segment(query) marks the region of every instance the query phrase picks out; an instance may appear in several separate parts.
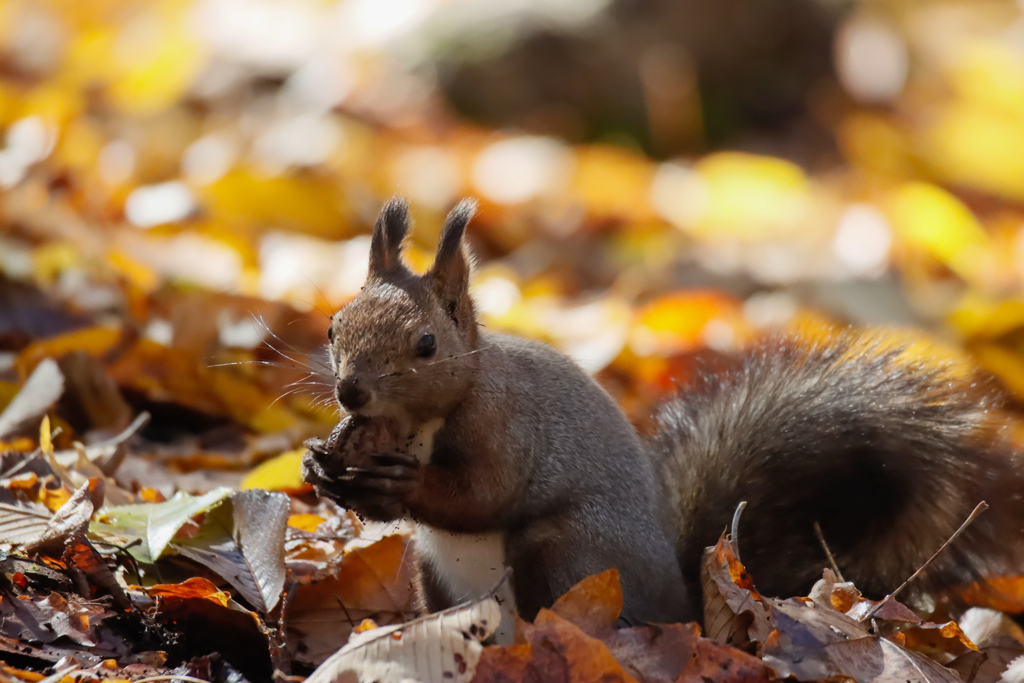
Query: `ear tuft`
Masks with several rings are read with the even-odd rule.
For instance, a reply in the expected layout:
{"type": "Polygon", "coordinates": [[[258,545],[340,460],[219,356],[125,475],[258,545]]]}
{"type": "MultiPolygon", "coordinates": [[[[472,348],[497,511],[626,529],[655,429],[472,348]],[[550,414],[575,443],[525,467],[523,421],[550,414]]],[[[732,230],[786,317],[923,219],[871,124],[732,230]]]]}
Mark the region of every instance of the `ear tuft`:
{"type": "Polygon", "coordinates": [[[403,198],[393,197],[385,203],[376,221],[371,240],[369,278],[383,279],[396,274],[408,274],[409,272],[401,262],[400,255],[402,242],[409,230],[408,203],[403,198]]]}
{"type": "Polygon", "coordinates": [[[463,318],[473,316],[471,303],[468,296],[469,280],[471,265],[466,251],[462,243],[466,227],[476,211],[477,203],[474,199],[463,199],[448,215],[443,225],[434,263],[427,275],[434,284],[435,290],[442,300],[448,315],[459,324],[460,311],[463,318]]]}
{"type": "Polygon", "coordinates": [[[467,198],[459,202],[447,216],[442,228],[433,270],[442,270],[448,267],[456,256],[461,255],[461,243],[466,227],[476,212],[478,203],[475,199],[467,198]]]}

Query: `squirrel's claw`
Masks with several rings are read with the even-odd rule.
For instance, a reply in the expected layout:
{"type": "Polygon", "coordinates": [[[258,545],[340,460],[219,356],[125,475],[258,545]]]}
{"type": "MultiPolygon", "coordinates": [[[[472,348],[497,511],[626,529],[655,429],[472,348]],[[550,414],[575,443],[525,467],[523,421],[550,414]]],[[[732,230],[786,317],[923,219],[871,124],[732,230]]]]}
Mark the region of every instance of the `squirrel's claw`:
{"type": "Polygon", "coordinates": [[[392,465],[399,466],[415,471],[421,467],[421,463],[417,457],[411,454],[402,452],[390,452],[373,455],[373,459],[378,466],[392,465]]]}
{"type": "Polygon", "coordinates": [[[401,517],[404,512],[403,499],[418,486],[421,466],[417,458],[398,453],[389,453],[372,456],[373,465],[366,467],[341,467],[323,440],[310,438],[305,444],[308,449],[303,458],[302,467],[303,479],[314,486],[318,494],[371,519],[389,521],[401,517]]]}
{"type": "MultiPolygon", "coordinates": [[[[331,483],[335,481],[334,477],[329,475],[318,458],[319,453],[311,449],[304,456],[302,462],[302,475],[304,480],[312,485],[319,490],[325,483],[331,483]]],[[[307,447],[311,446],[307,441],[307,447]]]]}

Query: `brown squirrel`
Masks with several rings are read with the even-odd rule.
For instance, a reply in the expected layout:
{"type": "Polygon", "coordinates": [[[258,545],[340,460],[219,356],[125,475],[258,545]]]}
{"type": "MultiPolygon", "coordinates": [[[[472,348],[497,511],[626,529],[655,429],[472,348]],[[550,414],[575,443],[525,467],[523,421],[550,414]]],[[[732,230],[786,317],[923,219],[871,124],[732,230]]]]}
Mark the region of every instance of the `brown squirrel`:
{"type": "Polygon", "coordinates": [[[741,500],[749,504],[738,525],[741,556],[763,593],[784,596],[805,594],[828,561],[813,527],[817,521],[843,574],[867,594],[881,597],[907,578],[954,532],[981,499],[992,507],[928,568],[927,576],[938,585],[973,578],[978,569],[1010,566],[1022,535],[1024,472],[1002,432],[991,391],[940,366],[906,359],[899,348],[849,334],[827,343],[769,339],[745,354],[732,372],[709,375],[701,386],[682,393],[659,410],[657,435],[643,441],[610,395],[566,356],[538,342],[480,332],[469,292],[470,263],[462,238],[476,205],[464,200],[446,217],[433,267],[418,277],[401,262],[401,245],[409,228],[406,203],[393,199],[385,205],[373,230],[368,278],[360,294],[333,317],[328,337],[340,405],[352,416],[387,419],[408,439],[405,447],[372,454],[357,466],[335,456],[338,444],[310,441],[303,474],[319,492],[373,519],[393,520],[407,514],[416,523],[427,606],[432,611],[485,593],[508,565],[516,610],[529,619],[582,578],[615,566],[621,574],[626,621],[673,622],[701,618],[699,567],[703,548],[716,542],[741,500]]]}

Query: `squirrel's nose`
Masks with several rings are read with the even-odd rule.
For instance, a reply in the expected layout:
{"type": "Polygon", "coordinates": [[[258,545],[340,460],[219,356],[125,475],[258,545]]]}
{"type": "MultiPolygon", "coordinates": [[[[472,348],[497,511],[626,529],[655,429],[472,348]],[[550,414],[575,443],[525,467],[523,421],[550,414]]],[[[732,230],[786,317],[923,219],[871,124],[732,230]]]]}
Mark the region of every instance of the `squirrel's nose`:
{"type": "Polygon", "coordinates": [[[370,400],[370,392],[363,388],[355,377],[349,377],[340,381],[337,386],[337,395],[339,403],[345,408],[354,411],[364,406],[370,400]]]}

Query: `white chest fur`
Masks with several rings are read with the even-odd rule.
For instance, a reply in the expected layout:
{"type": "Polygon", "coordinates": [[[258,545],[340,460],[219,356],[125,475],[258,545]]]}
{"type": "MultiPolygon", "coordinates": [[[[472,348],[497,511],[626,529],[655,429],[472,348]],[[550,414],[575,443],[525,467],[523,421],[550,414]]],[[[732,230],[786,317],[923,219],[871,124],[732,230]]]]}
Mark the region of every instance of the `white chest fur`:
{"type": "Polygon", "coordinates": [[[500,532],[481,534],[463,534],[439,530],[424,524],[417,524],[416,531],[417,544],[421,554],[430,562],[455,603],[478,598],[486,594],[495,586],[505,570],[504,534],[500,532]]]}
{"type": "MultiPolygon", "coordinates": [[[[436,576],[456,604],[484,597],[495,587],[505,571],[505,534],[501,532],[478,534],[454,533],[434,528],[424,524],[416,524],[417,547],[422,557],[430,563],[436,576]]],[[[499,589],[497,595],[502,607],[502,623],[496,634],[496,641],[500,644],[510,644],[512,640],[514,626],[512,616],[516,611],[515,601],[508,580],[499,589]]]]}
{"type": "Polygon", "coordinates": [[[407,448],[410,454],[416,457],[421,464],[427,464],[430,460],[433,449],[433,444],[434,438],[437,432],[442,426],[444,421],[440,418],[436,418],[421,425],[417,430],[410,438],[407,448]]]}
{"type": "MultiPolygon", "coordinates": [[[[430,563],[436,576],[452,598],[454,604],[483,597],[493,589],[505,571],[505,535],[501,532],[481,534],[460,534],[437,529],[424,524],[416,523],[416,543],[421,556],[430,563]]],[[[432,420],[419,428],[410,441],[409,450],[423,464],[428,463],[432,453],[434,436],[443,424],[443,420],[432,420]]],[[[515,611],[515,602],[509,585],[506,581],[497,594],[502,602],[503,619],[497,635],[498,642],[511,643],[513,625],[511,616],[515,611]]]]}

